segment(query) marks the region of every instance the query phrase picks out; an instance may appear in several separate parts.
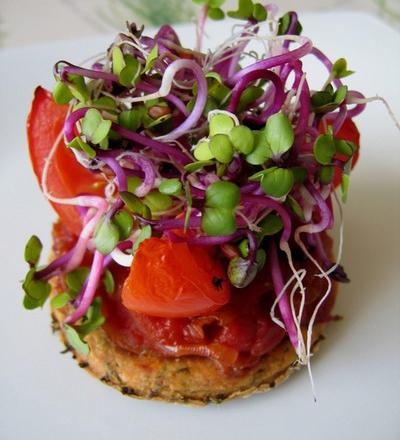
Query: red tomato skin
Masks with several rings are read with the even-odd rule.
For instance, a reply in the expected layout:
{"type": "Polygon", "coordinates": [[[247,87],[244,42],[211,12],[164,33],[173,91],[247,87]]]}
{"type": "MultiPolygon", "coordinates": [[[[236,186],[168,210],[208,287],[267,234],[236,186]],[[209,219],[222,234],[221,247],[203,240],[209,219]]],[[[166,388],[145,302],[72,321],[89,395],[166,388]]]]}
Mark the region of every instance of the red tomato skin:
{"type": "Polygon", "coordinates": [[[213,253],[216,251],[204,247],[192,246],[190,249],[186,243],[173,243],[168,240],[154,237],[141,243],[135,254],[129,275],[124,284],[122,294],[122,303],[130,310],[148,315],[169,318],[196,316],[213,312],[230,301],[230,285],[221,261],[216,259],[213,253]]]}
{"type": "MultiPolygon", "coordinates": [[[[34,173],[40,185],[45,162],[57,138],[62,131],[68,110],[68,105],[59,105],[54,102],[51,93],[39,86],[35,90],[30,112],[27,119],[27,135],[30,157],[34,173]]],[[[104,186],[103,182],[79,164],[72,153],[65,145],[62,138],[59,143],[48,171],[47,185],[50,193],[57,197],[73,197],[82,193],[102,194],[104,186]]],[[[51,203],[56,212],[72,233],[79,235],[82,226],[79,214],[76,207],[51,203]]]]}

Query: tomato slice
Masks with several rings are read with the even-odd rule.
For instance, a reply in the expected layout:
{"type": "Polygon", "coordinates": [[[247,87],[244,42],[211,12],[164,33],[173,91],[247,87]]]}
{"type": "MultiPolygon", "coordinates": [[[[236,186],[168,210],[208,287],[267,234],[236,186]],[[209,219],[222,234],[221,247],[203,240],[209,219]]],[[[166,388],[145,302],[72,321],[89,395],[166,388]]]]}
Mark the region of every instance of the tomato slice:
{"type": "Polygon", "coordinates": [[[230,286],[222,262],[215,257],[215,249],[196,246],[189,248],[187,244],[182,242],[174,243],[165,239],[153,237],[142,242],[136,251],[129,275],[124,284],[122,294],[122,301],[125,307],[132,311],[143,313],[147,315],[171,318],[196,316],[209,313],[216,310],[228,302],[230,298],[230,286]]]}
{"type": "MultiPolygon", "coordinates": [[[[58,105],[54,102],[51,93],[41,87],[37,87],[35,91],[31,109],[27,119],[27,133],[30,157],[34,172],[40,185],[42,175],[46,160],[56,140],[63,128],[68,109],[67,105],[58,105]]],[[[80,194],[102,194],[105,183],[101,178],[93,174],[78,163],[73,154],[65,145],[63,140],[61,140],[53,157],[48,173],[47,184],[49,192],[57,197],[73,197],[80,194]]],[[[81,220],[76,207],[52,203],[53,207],[63,222],[77,236],[81,230],[81,220]]]]}
{"type": "MultiPolygon", "coordinates": [[[[336,138],[353,142],[358,148],[357,149],[353,156],[352,163],[352,169],[356,164],[359,157],[360,134],[355,124],[351,118],[346,119],[338,133],[337,132],[336,138]]],[[[340,186],[342,178],[342,171],[336,167],[333,182],[335,188],[340,186]]],[[[345,161],[346,157],[342,155],[337,155],[337,158],[345,161]]],[[[324,127],[322,123],[320,126],[320,133],[324,133],[324,127]]]]}

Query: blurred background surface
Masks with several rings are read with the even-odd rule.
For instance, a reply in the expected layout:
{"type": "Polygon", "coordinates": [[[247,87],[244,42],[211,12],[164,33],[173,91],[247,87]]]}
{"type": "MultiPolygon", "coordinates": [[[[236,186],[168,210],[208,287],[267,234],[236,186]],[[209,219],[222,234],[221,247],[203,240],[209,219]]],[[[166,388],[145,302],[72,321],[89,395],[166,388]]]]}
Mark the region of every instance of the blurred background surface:
{"type": "MultiPolygon", "coordinates": [[[[48,41],[74,39],[112,32],[123,28],[126,20],[156,26],[165,23],[194,21],[197,7],[189,0],[35,0],[0,0],[0,47],[13,47],[48,41]]],[[[400,31],[400,0],[275,0],[283,13],[288,10],[305,11],[338,10],[356,10],[367,11],[381,18],[400,31]]],[[[237,0],[228,0],[226,5],[235,6],[237,0]]]]}

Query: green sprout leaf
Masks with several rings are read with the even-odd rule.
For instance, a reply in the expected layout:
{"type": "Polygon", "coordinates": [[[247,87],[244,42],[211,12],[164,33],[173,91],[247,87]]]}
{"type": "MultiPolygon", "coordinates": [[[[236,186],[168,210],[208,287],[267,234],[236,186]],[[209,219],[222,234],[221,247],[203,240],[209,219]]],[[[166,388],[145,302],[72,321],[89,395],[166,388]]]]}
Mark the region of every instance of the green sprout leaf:
{"type": "Polygon", "coordinates": [[[258,267],[258,271],[261,271],[265,265],[266,261],[266,253],[264,249],[258,249],[256,255],[256,262],[258,267]]]}
{"type": "Polygon", "coordinates": [[[252,152],[246,156],[246,160],[249,164],[254,165],[261,165],[265,163],[268,159],[272,158],[272,152],[270,147],[266,139],[266,135],[265,135],[264,131],[253,131],[254,141],[254,147],[252,152]]]}
{"type": "Polygon", "coordinates": [[[95,330],[105,323],[105,318],[102,314],[101,309],[101,297],[96,297],[93,301],[86,314],[83,322],[77,329],[81,338],[85,337],[87,335],[95,330]]]}
{"type": "Polygon", "coordinates": [[[132,254],[137,250],[140,244],[141,243],[152,236],[152,230],[150,225],[145,225],[141,230],[132,248],[132,254]]]}
{"type": "Polygon", "coordinates": [[[185,213],[184,230],[186,232],[189,225],[189,223],[192,211],[193,200],[190,188],[190,184],[189,181],[186,181],[185,186],[186,209],[185,213]]]}
{"type": "Polygon", "coordinates": [[[119,124],[124,127],[132,131],[137,131],[142,124],[143,118],[146,111],[145,106],[136,106],[130,110],[124,111],[119,114],[118,119],[119,124]]]}
{"type": "MultiPolygon", "coordinates": [[[[292,16],[290,12],[289,12],[285,14],[279,19],[278,34],[279,35],[284,35],[288,33],[291,24],[292,16]]],[[[300,22],[298,21],[295,28],[293,33],[292,34],[296,35],[300,35],[302,31],[302,26],[300,22]]]]}
{"type": "Polygon", "coordinates": [[[235,257],[230,260],[227,271],[228,277],[233,286],[239,288],[243,288],[249,285],[254,279],[257,273],[258,269],[258,263],[253,263],[246,259],[239,257],[235,257]]]}
{"type": "Polygon", "coordinates": [[[322,166],[319,171],[319,179],[322,184],[327,185],[331,183],[333,179],[335,170],[333,166],[327,165],[329,166],[322,166]]]}
{"type": "Polygon", "coordinates": [[[47,299],[51,291],[51,287],[49,283],[45,281],[41,280],[37,280],[35,277],[35,268],[31,268],[27,274],[23,283],[22,287],[28,297],[29,296],[33,300],[37,302],[39,306],[43,305],[47,299]]]}
{"type": "Polygon", "coordinates": [[[267,236],[271,236],[276,234],[281,231],[283,227],[283,223],[280,217],[280,216],[274,214],[270,214],[262,220],[258,225],[261,229],[261,230],[258,234],[258,239],[260,243],[264,237],[267,236]]]}
{"type": "Polygon", "coordinates": [[[199,161],[206,161],[210,160],[214,158],[214,156],[210,149],[210,144],[209,140],[203,140],[198,143],[193,152],[194,157],[199,161]]]}
{"type": "Polygon", "coordinates": [[[230,140],[228,135],[224,134],[216,134],[211,138],[209,146],[210,150],[213,155],[220,163],[227,164],[231,162],[234,154],[233,146],[230,140]]]}
{"type": "Polygon", "coordinates": [[[345,99],[347,94],[348,88],[347,86],[340,86],[335,93],[333,98],[335,103],[338,105],[342,104],[345,99]]]}
{"type": "Polygon", "coordinates": [[[336,151],[335,144],[332,136],[328,134],[321,134],[316,140],[313,148],[314,156],[318,163],[325,165],[330,165],[332,161],[334,155],[336,151]]]}
{"type": "Polygon", "coordinates": [[[32,235],[28,241],[25,246],[24,257],[26,262],[32,267],[36,266],[39,261],[43,246],[40,240],[36,235],[32,235]]]}
{"type": "Polygon", "coordinates": [[[264,131],[265,131],[266,139],[274,156],[279,156],[286,152],[292,147],[294,140],[294,132],[291,124],[287,116],[282,113],[276,113],[268,118],[264,131]]]}
{"type": "Polygon", "coordinates": [[[205,233],[210,236],[229,235],[235,232],[237,228],[236,220],[235,215],[232,209],[228,208],[220,208],[206,207],[203,213],[201,223],[202,228],[205,233]]]}
{"type": "Polygon", "coordinates": [[[86,143],[79,137],[75,137],[69,144],[68,142],[68,147],[84,151],[90,159],[96,157],[96,150],[93,149],[90,145],[86,143]]]}
{"type": "Polygon", "coordinates": [[[341,184],[342,198],[344,204],[347,200],[350,181],[350,175],[352,164],[352,159],[349,159],[345,164],[343,171],[341,184]]]}
{"type": "Polygon", "coordinates": [[[248,127],[240,125],[235,127],[230,131],[229,136],[231,142],[236,150],[246,155],[250,154],[254,148],[254,141],[255,141],[253,133],[248,127]]]}
{"type": "Polygon", "coordinates": [[[117,46],[113,48],[112,53],[112,70],[115,75],[119,76],[121,72],[126,66],[125,60],[122,51],[119,46],[118,48],[117,46]]]}
{"type": "Polygon", "coordinates": [[[131,87],[135,84],[136,79],[140,76],[141,65],[137,59],[130,55],[126,55],[124,58],[126,65],[119,74],[119,83],[128,88],[131,87]]]}
{"type": "Polygon", "coordinates": [[[178,196],[182,194],[182,184],[179,179],[175,178],[171,178],[173,179],[165,179],[161,181],[159,188],[160,193],[172,196],[178,196]]]}
{"type": "Polygon", "coordinates": [[[294,178],[293,173],[290,169],[277,168],[272,171],[264,176],[261,182],[261,186],[264,192],[271,197],[280,198],[288,194],[291,190],[293,186],[294,182],[294,178]]]}
{"type": "Polygon", "coordinates": [[[66,292],[64,292],[57,295],[52,298],[50,304],[52,309],[58,309],[63,307],[67,305],[71,298],[69,294],[66,292]]]}
{"type": "Polygon", "coordinates": [[[105,120],[97,109],[91,108],[86,113],[82,121],[82,133],[90,139],[93,144],[98,144],[106,138],[111,128],[112,122],[109,120],[105,120]]]}
{"type": "Polygon", "coordinates": [[[252,0],[239,0],[238,9],[235,11],[229,11],[227,15],[233,18],[242,19],[248,20],[252,15],[253,13],[253,5],[252,0]]]}
{"type": "Polygon", "coordinates": [[[209,166],[214,164],[214,161],[210,160],[204,160],[200,161],[194,162],[188,164],[184,166],[185,171],[189,172],[187,173],[192,173],[200,170],[206,166],[209,166]]]}
{"type": "Polygon", "coordinates": [[[89,98],[90,95],[88,90],[86,86],[84,78],[78,75],[74,75],[68,74],[67,76],[69,81],[71,82],[68,86],[72,94],[76,99],[82,103],[86,103],[86,102],[89,98]]]}
{"type": "Polygon", "coordinates": [[[122,191],[124,192],[120,192],[120,196],[124,203],[130,211],[134,213],[147,218],[145,214],[146,214],[148,208],[146,206],[139,198],[132,193],[128,191],[122,191]]]}
{"type": "Polygon", "coordinates": [[[112,294],[114,292],[115,288],[115,283],[114,278],[110,270],[108,269],[107,268],[104,272],[103,279],[102,277],[103,284],[105,289],[108,294],[112,294]]]}
{"type": "Polygon", "coordinates": [[[262,4],[258,3],[257,3],[253,5],[253,10],[252,14],[255,19],[259,22],[266,20],[267,16],[267,12],[265,8],[262,4]]]}
{"type": "Polygon", "coordinates": [[[220,208],[227,208],[231,209],[235,208],[238,204],[240,200],[240,191],[238,186],[231,182],[223,181],[217,181],[208,186],[206,190],[205,197],[207,207],[220,208]]]}
{"type": "Polygon", "coordinates": [[[249,107],[251,103],[252,103],[263,95],[264,91],[261,87],[257,86],[248,86],[242,93],[240,97],[237,109],[238,114],[239,113],[243,111],[249,107]]]}
{"type": "Polygon", "coordinates": [[[209,133],[211,137],[218,134],[228,134],[235,125],[234,120],[228,115],[223,113],[219,113],[214,115],[211,119],[209,123],[209,133]]]}
{"type": "Polygon", "coordinates": [[[41,300],[37,300],[33,298],[32,298],[28,295],[26,293],[23,299],[23,307],[27,310],[33,310],[35,309],[43,306],[47,298],[45,298],[41,300]]]}
{"type": "Polygon", "coordinates": [[[90,351],[88,344],[82,340],[77,331],[72,327],[68,325],[64,324],[64,326],[63,326],[66,338],[69,345],[80,354],[84,356],[88,355],[90,351]]]}
{"type": "Polygon", "coordinates": [[[93,240],[97,250],[104,255],[108,255],[114,250],[117,245],[119,241],[119,230],[117,226],[113,223],[107,219],[103,218],[99,224],[95,233],[94,240],[93,240]]]}
{"type": "Polygon", "coordinates": [[[130,235],[132,230],[133,224],[133,219],[131,215],[127,212],[123,210],[119,210],[113,217],[112,220],[113,224],[118,228],[119,234],[119,240],[123,240],[127,239],[130,235]]]}
{"type": "Polygon", "coordinates": [[[117,106],[116,101],[112,98],[108,96],[101,96],[100,98],[93,100],[93,106],[97,108],[99,108],[110,111],[115,111],[117,110],[117,106]]]}
{"type": "Polygon", "coordinates": [[[242,256],[242,257],[247,258],[249,253],[249,244],[248,239],[244,239],[239,243],[238,248],[242,256]]]}
{"type": "Polygon", "coordinates": [[[207,13],[209,18],[213,20],[219,21],[224,19],[225,15],[222,9],[218,8],[215,8],[211,7],[213,8],[209,8],[207,13]]]}
{"type": "Polygon", "coordinates": [[[338,79],[343,78],[349,76],[355,72],[347,69],[347,63],[346,59],[342,58],[340,58],[333,64],[332,69],[332,77],[338,79]]]}
{"type": "Polygon", "coordinates": [[[73,98],[73,95],[67,85],[60,80],[57,80],[56,86],[55,87],[53,91],[53,98],[56,103],[60,105],[68,104],[73,98]]]}
{"type": "Polygon", "coordinates": [[[152,213],[155,213],[165,211],[171,208],[173,204],[173,202],[170,196],[159,192],[158,190],[152,190],[145,196],[143,201],[148,207],[152,213]]]}
{"type": "Polygon", "coordinates": [[[348,157],[351,157],[357,149],[357,146],[352,142],[346,140],[338,139],[334,139],[335,145],[335,146],[337,153],[342,154],[348,157]]]}
{"type": "Polygon", "coordinates": [[[144,66],[143,72],[149,72],[152,68],[154,64],[158,57],[158,45],[156,44],[151,50],[149,54],[146,59],[145,68],[144,66]]]}
{"type": "Polygon", "coordinates": [[[90,270],[89,268],[85,266],[81,266],[72,271],[67,274],[66,279],[66,283],[68,288],[74,293],[79,293],[81,290],[86,280],[89,275],[90,270]]]}
{"type": "Polygon", "coordinates": [[[264,169],[252,175],[248,178],[250,182],[251,181],[261,181],[264,176],[278,168],[275,166],[274,166],[266,169],[264,169]]]}
{"type": "Polygon", "coordinates": [[[294,197],[289,194],[287,197],[285,204],[286,202],[286,204],[299,218],[304,221],[305,218],[303,210],[298,202],[294,197]]]}

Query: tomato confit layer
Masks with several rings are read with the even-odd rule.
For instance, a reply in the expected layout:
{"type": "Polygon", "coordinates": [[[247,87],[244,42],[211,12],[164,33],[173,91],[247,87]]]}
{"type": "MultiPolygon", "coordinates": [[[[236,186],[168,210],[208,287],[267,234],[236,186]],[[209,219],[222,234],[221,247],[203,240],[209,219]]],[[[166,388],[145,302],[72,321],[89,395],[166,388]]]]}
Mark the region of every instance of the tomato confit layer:
{"type": "MultiPolygon", "coordinates": [[[[129,274],[129,269],[111,263],[110,269],[115,281],[115,290],[111,295],[103,288],[98,290],[98,296],[101,300],[103,313],[106,319],[103,327],[111,341],[121,348],[136,354],[150,351],[167,357],[197,356],[214,359],[226,373],[236,373],[255,364],[278,345],[287,336],[286,332],[271,320],[270,313],[275,297],[273,286],[267,270],[259,274],[251,284],[243,289],[232,288],[229,303],[203,316],[180,318],[163,318],[130,311],[122,303],[122,291],[129,274]]],[[[306,262],[310,272],[304,282],[307,288],[307,300],[303,316],[302,325],[306,325],[315,306],[323,294],[324,281],[315,277],[311,264],[306,262]]],[[[66,226],[59,222],[53,226],[53,249],[55,257],[65,254],[71,249],[76,239],[66,226]]],[[[334,292],[318,313],[317,322],[326,322],[332,319],[331,312],[335,298],[334,292]]],[[[326,235],[323,240],[327,248],[331,248],[331,241],[326,235]]],[[[86,254],[85,263],[90,263],[92,255],[86,254]]],[[[285,269],[285,276],[290,276],[290,269],[285,269]]]]}

